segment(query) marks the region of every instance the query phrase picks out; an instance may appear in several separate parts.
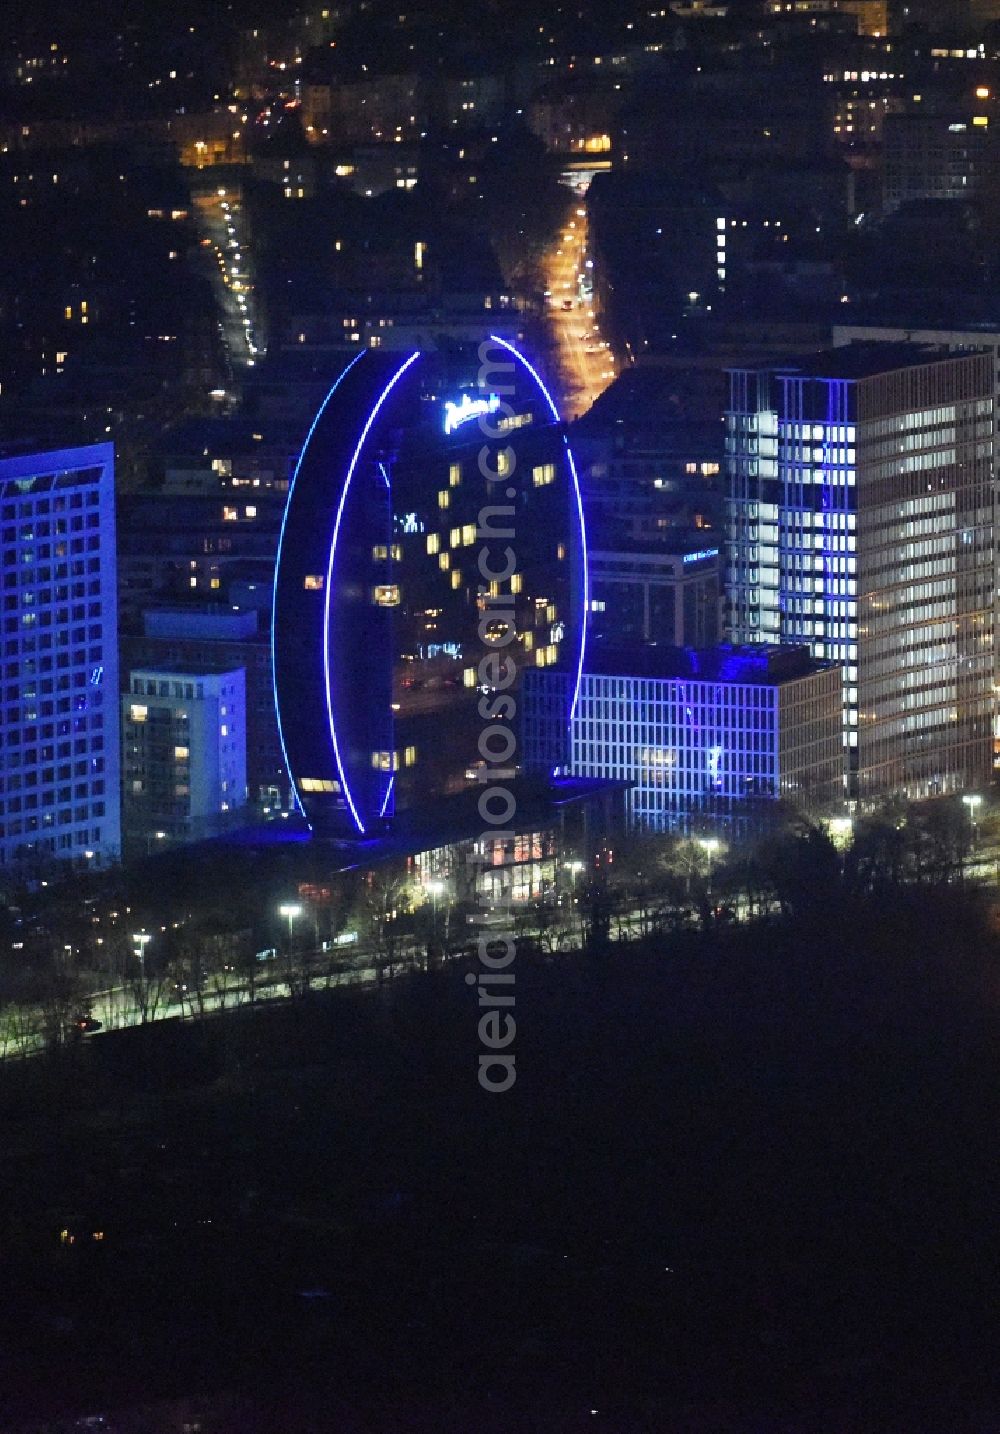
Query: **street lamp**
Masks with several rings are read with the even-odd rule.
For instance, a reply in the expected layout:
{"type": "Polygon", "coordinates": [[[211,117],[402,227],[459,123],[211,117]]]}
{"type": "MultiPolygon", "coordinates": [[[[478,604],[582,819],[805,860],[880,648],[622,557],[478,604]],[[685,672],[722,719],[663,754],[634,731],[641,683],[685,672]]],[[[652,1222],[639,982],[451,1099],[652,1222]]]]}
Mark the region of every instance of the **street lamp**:
{"type": "Polygon", "coordinates": [[[298,903],[283,903],[279,908],[279,915],[287,919],[289,931],[289,945],[291,946],[294,934],[294,923],[302,914],[302,906],[298,903]]]}
{"type": "Polygon", "coordinates": [[[434,924],[436,931],[437,917],[437,910],[438,898],[445,892],[445,884],[439,880],[432,880],[425,883],[424,890],[431,895],[432,901],[432,908],[434,924]]]}
{"type": "Polygon", "coordinates": [[[438,898],[445,892],[445,884],[439,880],[429,880],[424,885],[424,891],[430,894],[432,902],[432,943],[436,943],[438,927],[438,898]]]}
{"type": "Polygon", "coordinates": [[[136,949],[135,953],[139,960],[141,969],[144,973],[144,967],[145,949],[152,938],[151,934],[141,930],[141,932],[133,934],[132,938],[133,944],[136,949]]]}
{"type": "Polygon", "coordinates": [[[578,859],[574,859],[563,863],[564,869],[570,873],[572,881],[571,887],[573,900],[576,901],[577,882],[580,874],[584,868],[584,862],[578,859]]]}
{"type": "Polygon", "coordinates": [[[983,801],[983,796],[976,794],[967,794],[962,796],[962,800],[969,812],[969,817],[974,840],[977,832],[977,822],[978,810],[983,801]]]}

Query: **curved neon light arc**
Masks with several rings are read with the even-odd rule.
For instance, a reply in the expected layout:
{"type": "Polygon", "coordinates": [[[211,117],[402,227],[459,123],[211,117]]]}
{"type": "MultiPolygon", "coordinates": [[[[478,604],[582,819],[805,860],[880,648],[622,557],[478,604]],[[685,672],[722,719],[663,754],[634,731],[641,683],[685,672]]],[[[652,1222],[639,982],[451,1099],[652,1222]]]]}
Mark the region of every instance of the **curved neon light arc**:
{"type": "Polygon", "coordinates": [[[296,482],[307,450],[319,421],[340,385],[357,362],[364,356],[360,352],[347,365],[334,382],[313,420],[299,454],[290,482],[281,524],[276,552],[274,590],[272,594],[271,628],[272,684],[280,747],[296,807],[305,816],[304,809],[288,756],[284,736],[281,709],[277,693],[276,664],[276,640],[277,584],[282,565],[282,554],[286,528],[296,482]]]}
{"type": "MultiPolygon", "coordinates": [[[[580,697],[585,657],[587,626],[590,604],[590,589],[586,526],[581,487],[573,453],[568,437],[564,433],[563,437],[572,477],[581,539],[583,574],[583,601],[580,650],[573,698],[571,704],[570,721],[575,717],[580,697]]],[[[512,354],[525,368],[535,381],[545,398],[555,421],[560,422],[561,416],[551,394],[535,368],[512,344],[496,335],[491,335],[491,340],[512,354]]]]}
{"type": "Polygon", "coordinates": [[[396,371],[385,387],[368,415],[352,457],[342,488],[331,538],[325,586],[323,648],[324,673],[328,720],[332,746],[341,788],[356,827],[361,835],[365,835],[366,829],[362,821],[348,784],[339,745],[333,708],[330,659],[330,640],[331,604],[333,589],[333,575],[340,529],[351,484],[363,447],[381,409],[395,386],[409,368],[420,356],[419,350],[412,353],[396,371]]]}

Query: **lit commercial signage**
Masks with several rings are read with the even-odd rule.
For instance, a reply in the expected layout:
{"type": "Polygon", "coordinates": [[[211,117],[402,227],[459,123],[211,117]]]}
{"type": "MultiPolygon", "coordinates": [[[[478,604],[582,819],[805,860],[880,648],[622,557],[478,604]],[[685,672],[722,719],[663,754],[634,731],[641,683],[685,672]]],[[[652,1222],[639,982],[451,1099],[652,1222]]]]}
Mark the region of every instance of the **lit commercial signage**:
{"type": "Polygon", "coordinates": [[[688,564],[718,557],[719,553],[719,549],[706,549],[683,555],[683,563],[688,564]]]}
{"type": "Polygon", "coordinates": [[[500,408],[500,397],[493,393],[487,398],[473,398],[466,392],[459,403],[450,401],[445,404],[444,430],[446,435],[450,435],[460,427],[475,418],[495,414],[500,408]]]}

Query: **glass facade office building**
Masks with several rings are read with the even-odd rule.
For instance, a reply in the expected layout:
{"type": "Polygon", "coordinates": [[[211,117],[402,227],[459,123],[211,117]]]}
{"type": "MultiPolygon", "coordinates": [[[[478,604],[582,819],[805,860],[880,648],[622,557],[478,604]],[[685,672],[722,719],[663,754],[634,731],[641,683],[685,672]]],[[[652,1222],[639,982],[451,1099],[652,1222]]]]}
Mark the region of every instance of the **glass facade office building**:
{"type": "Polygon", "coordinates": [[[805,643],[814,657],[843,665],[845,790],[865,800],[893,793],[916,799],[978,786],[990,778],[994,667],[995,550],[993,465],[996,387],[993,354],[949,356],[908,345],[858,343],[782,369],[736,370],[731,375],[731,400],[727,418],[728,630],[734,643],[805,643]]]}
{"type": "Polygon", "coordinates": [[[632,825],[657,831],[682,826],[698,811],[727,818],[755,803],[781,798],[814,815],[835,809],[841,798],[841,673],[835,665],[811,660],[804,649],[719,647],[712,649],[649,648],[616,654],[593,651],[583,678],[576,712],[568,732],[563,720],[567,691],[564,674],[530,673],[525,680],[524,741],[526,762],[539,769],[568,768],[575,776],[627,783],[626,808],[632,825]]]}
{"type": "Polygon", "coordinates": [[[3,558],[3,700],[0,719],[3,760],[0,775],[0,865],[8,868],[51,858],[98,862],[116,857],[120,849],[119,733],[114,469],[113,446],[105,445],[0,458],[0,542],[3,558]]]}

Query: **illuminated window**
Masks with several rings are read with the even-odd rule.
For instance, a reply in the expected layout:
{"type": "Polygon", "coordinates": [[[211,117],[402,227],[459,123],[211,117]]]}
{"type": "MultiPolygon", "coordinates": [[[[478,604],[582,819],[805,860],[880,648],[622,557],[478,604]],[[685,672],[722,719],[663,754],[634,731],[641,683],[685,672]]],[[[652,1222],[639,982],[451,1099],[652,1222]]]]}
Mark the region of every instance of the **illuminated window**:
{"type": "Polygon", "coordinates": [[[372,558],[376,561],[383,561],[388,559],[388,548],[384,545],[375,545],[372,550],[372,558]]]}
{"type": "Polygon", "coordinates": [[[496,470],[499,477],[509,476],[513,470],[513,463],[512,456],[509,451],[505,449],[500,451],[497,455],[497,466],[496,470]]]}
{"type": "Polygon", "coordinates": [[[520,573],[515,573],[511,575],[510,584],[511,594],[517,594],[522,591],[523,583],[523,575],[520,573]]]}
{"type": "Polygon", "coordinates": [[[449,468],[449,485],[452,487],[458,486],[461,482],[462,476],[462,471],[461,464],[457,463],[452,463],[449,468]]]}
{"type": "Polygon", "coordinates": [[[322,591],[324,587],[324,575],[313,574],[311,575],[306,575],[304,579],[304,589],[308,591],[322,591]]]}
{"type": "Polygon", "coordinates": [[[229,736],[229,728],[227,723],[221,723],[220,726],[220,735],[225,738],[229,736]]]}
{"type": "Polygon", "coordinates": [[[464,669],[463,676],[463,683],[466,688],[476,688],[478,680],[476,667],[464,669]]]}
{"type": "Polygon", "coordinates": [[[245,508],[245,515],[247,519],[255,519],[257,516],[257,510],[256,506],[250,505],[245,508]]]}
{"type": "Polygon", "coordinates": [[[534,486],[539,487],[549,485],[555,481],[556,471],[554,463],[548,463],[541,465],[535,466],[532,471],[532,478],[534,486]]]}
{"type": "Polygon", "coordinates": [[[220,589],[221,585],[221,580],[217,577],[213,577],[210,581],[210,587],[212,590],[216,590],[220,589]]]}
{"type": "Polygon", "coordinates": [[[415,765],[417,760],[417,750],[415,746],[411,745],[404,748],[404,766],[411,767],[415,765]]]}
{"type": "Polygon", "coordinates": [[[339,792],[339,783],[330,779],[302,778],[299,783],[301,790],[308,793],[323,792],[339,792]]]}
{"type": "Polygon", "coordinates": [[[460,570],[456,569],[451,571],[451,586],[453,590],[459,590],[462,584],[462,579],[460,570]]]}
{"type": "Polygon", "coordinates": [[[450,494],[448,490],[442,490],[438,492],[437,499],[439,508],[446,509],[450,506],[450,494]]]}
{"type": "Polygon", "coordinates": [[[564,561],[566,556],[566,549],[565,544],[559,543],[557,547],[557,561],[564,561]]]}
{"type": "Polygon", "coordinates": [[[133,722],[140,723],[147,721],[148,709],[145,705],[137,704],[133,704],[130,709],[130,717],[133,722]]]}
{"type": "Polygon", "coordinates": [[[521,414],[503,416],[499,419],[496,426],[499,431],[506,431],[523,427],[529,425],[533,420],[533,415],[529,413],[523,413],[521,414]]]}
{"type": "Polygon", "coordinates": [[[450,530],[449,537],[449,542],[451,547],[456,547],[460,545],[462,540],[462,530],[459,528],[454,528],[450,530]]]}
{"type": "Polygon", "coordinates": [[[224,521],[238,521],[238,517],[239,517],[237,508],[229,506],[224,507],[222,516],[224,521]]]}
{"type": "Polygon", "coordinates": [[[461,532],[462,545],[469,546],[476,542],[477,534],[477,529],[475,524],[467,524],[462,527],[461,532]]]}
{"type": "Polygon", "coordinates": [[[428,535],[426,541],[426,548],[428,555],[432,555],[438,553],[440,548],[440,534],[433,533],[428,535]]]}
{"type": "Polygon", "coordinates": [[[448,571],[450,567],[450,552],[443,552],[438,555],[439,569],[442,571],[448,571]]]}
{"type": "Polygon", "coordinates": [[[381,607],[394,607],[400,604],[400,593],[399,586],[395,584],[376,585],[373,595],[374,604],[381,607]]]}
{"type": "Polygon", "coordinates": [[[189,747],[182,745],[176,745],[174,748],[174,759],[178,761],[188,760],[189,755],[189,747]]]}

